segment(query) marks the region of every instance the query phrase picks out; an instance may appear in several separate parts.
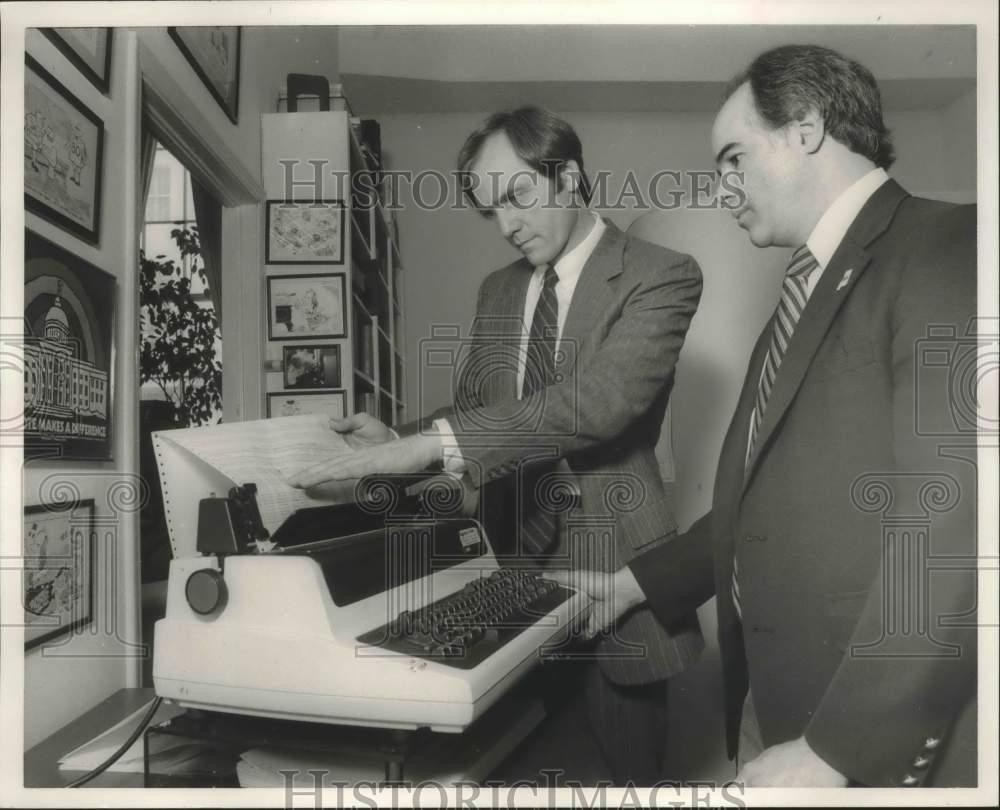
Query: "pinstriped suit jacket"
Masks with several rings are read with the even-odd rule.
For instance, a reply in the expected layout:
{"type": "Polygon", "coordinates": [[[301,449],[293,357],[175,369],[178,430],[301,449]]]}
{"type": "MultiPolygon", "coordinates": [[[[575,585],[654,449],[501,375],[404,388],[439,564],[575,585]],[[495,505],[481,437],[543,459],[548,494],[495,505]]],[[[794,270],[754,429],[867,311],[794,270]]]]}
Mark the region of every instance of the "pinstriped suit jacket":
{"type": "MultiPolygon", "coordinates": [[[[556,368],[556,383],[519,401],[516,394],[517,364],[526,293],[533,267],[523,259],[490,274],[480,288],[471,349],[460,364],[455,406],[446,411],[474,486],[480,488],[494,543],[511,539],[538,508],[560,512],[566,480],[554,460],[565,459],[580,491],[579,508],[561,518],[568,530],[555,551],[558,555],[572,553],[575,566],[616,571],[642,551],[670,541],[676,534],[676,523],[665,492],[654,452],[674,378],[675,364],[701,293],[701,273],[695,261],[688,256],[630,237],[610,222],[582,271],[565,321],[556,368]]],[[[684,669],[704,648],[696,614],[692,612],[665,629],[645,607],[621,619],[613,636],[601,638],[596,650],[605,674],[616,683],[635,684],[661,680],[684,669]]]]}

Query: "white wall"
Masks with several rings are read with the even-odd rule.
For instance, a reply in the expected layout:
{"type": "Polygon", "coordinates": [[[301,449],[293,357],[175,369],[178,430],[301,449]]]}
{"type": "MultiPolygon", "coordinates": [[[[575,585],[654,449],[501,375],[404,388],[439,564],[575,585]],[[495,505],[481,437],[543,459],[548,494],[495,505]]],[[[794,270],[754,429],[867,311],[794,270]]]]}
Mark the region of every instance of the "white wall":
{"type": "MultiPolygon", "coordinates": [[[[111,96],[102,96],[40,33],[29,31],[26,50],[105,122],[105,144],[101,244],[96,249],[29,214],[25,225],[118,278],[114,417],[115,439],[114,463],[30,464],[24,471],[24,503],[39,503],[56,482],[67,481],[78,487],[82,497],[95,497],[99,518],[113,515],[107,494],[137,470],[137,319],[135,211],[139,113],[139,52],[152,56],[151,75],[176,84],[183,92],[182,113],[208,125],[202,134],[210,148],[222,143],[247,175],[260,182],[260,113],[274,111],[287,72],[319,73],[337,81],[336,28],[268,27],[243,30],[239,125],[233,125],[210,95],[163,28],[116,29],[113,50],[111,96]]],[[[24,745],[27,749],[120,688],[137,683],[138,603],[138,525],[131,515],[123,515],[116,530],[114,542],[103,550],[98,562],[102,576],[95,619],[87,633],[54,651],[32,650],[25,657],[24,745]]],[[[247,284],[260,284],[260,271],[256,265],[240,268],[247,284]]],[[[248,318],[256,323],[259,313],[253,312],[248,318]]]]}
{"type": "MultiPolygon", "coordinates": [[[[975,75],[974,26],[895,25],[891,26],[769,25],[768,9],[759,9],[759,25],[578,25],[570,18],[560,25],[460,26],[434,25],[406,26],[343,26],[340,34],[341,72],[453,81],[672,81],[725,81],[766,49],[791,42],[820,42],[864,63],[881,79],[962,77],[975,75]]],[[[618,12],[610,12],[618,23],[624,19],[618,12]]]]}
{"type": "Polygon", "coordinates": [[[234,125],[194,73],[186,59],[164,28],[136,28],[142,45],[165,69],[167,74],[185,90],[187,102],[196,113],[204,117],[212,130],[205,137],[219,137],[258,183],[260,179],[260,113],[276,112],[279,92],[283,90],[288,72],[310,73],[327,76],[333,84],[337,79],[338,48],[336,27],[271,26],[267,27],[245,27],[242,31],[239,118],[239,125],[234,125]]]}
{"type": "Polygon", "coordinates": [[[94,621],[82,633],[53,648],[39,647],[25,654],[24,744],[29,747],[125,684],[129,651],[127,640],[135,640],[136,577],[136,522],[128,510],[116,510],[109,499],[116,486],[128,483],[137,466],[135,447],[137,377],[135,367],[136,325],[134,257],[134,164],[137,147],[138,84],[135,74],[135,45],[122,35],[114,41],[110,94],[107,98],[88,82],[40,33],[28,31],[26,50],[75,96],[105,122],[101,242],[97,248],[84,243],[31,214],[26,214],[25,226],[116,277],[118,287],[116,319],[113,419],[114,430],[113,463],[26,463],[23,482],[23,500],[26,505],[52,501],[54,488],[75,486],[81,498],[94,498],[98,520],[116,518],[109,543],[99,543],[94,621]]]}
{"type": "MultiPolygon", "coordinates": [[[[491,226],[471,210],[420,210],[403,188],[401,200],[406,209],[397,214],[406,275],[405,296],[409,414],[415,415],[422,409],[446,404],[447,391],[439,386],[427,392],[419,403],[417,341],[429,335],[431,324],[469,324],[479,283],[490,271],[518,257],[491,226]]],[[[661,169],[712,170],[708,142],[711,114],[578,114],[564,113],[580,134],[588,171],[606,170],[612,174],[611,189],[620,189],[626,172],[633,171],[645,188],[653,174],[661,169]]],[[[974,105],[960,99],[944,110],[889,112],[885,117],[896,138],[898,161],[891,173],[907,188],[923,191],[970,190],[975,177],[975,151],[955,143],[957,138],[974,138],[974,105]]],[[[466,135],[482,122],[483,114],[384,115],[380,117],[383,151],[393,169],[453,171],[455,157],[466,135]]],[[[773,267],[780,273],[781,258],[765,259],[728,220],[716,228],[699,227],[712,216],[703,212],[688,212],[700,226],[690,229],[682,211],[661,214],[665,221],[685,222],[673,246],[692,252],[708,274],[751,263],[773,267]]],[[[761,322],[768,316],[774,293],[772,286],[753,284],[748,294],[770,303],[754,316],[761,322]]],[[[603,211],[620,227],[627,227],[641,211],[603,211]]],[[[434,185],[426,184],[426,197],[433,197],[434,185]]],[[[746,360],[738,354],[734,358],[734,369],[746,360]]]]}

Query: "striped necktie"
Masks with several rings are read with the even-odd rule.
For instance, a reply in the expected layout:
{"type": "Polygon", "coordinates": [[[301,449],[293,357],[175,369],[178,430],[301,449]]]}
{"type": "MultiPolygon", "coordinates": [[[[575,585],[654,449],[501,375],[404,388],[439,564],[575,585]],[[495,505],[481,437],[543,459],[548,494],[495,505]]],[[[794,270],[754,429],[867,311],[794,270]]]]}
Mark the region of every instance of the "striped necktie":
{"type": "Polygon", "coordinates": [[[559,280],[557,272],[549,265],[544,271],[543,284],[534,312],[528,342],[522,391],[522,397],[526,397],[550,384],[554,373],[554,357],[558,327],[558,303],[555,288],[559,280]]]}
{"type": "MultiPolygon", "coordinates": [[[[547,266],[544,272],[542,289],[535,307],[529,335],[522,388],[522,397],[527,397],[545,388],[553,383],[558,326],[558,301],[555,288],[560,279],[553,267],[547,266]]],[[[537,490],[539,479],[552,469],[544,464],[525,469],[520,480],[522,491],[522,511],[518,517],[521,537],[525,550],[534,555],[543,554],[556,540],[558,532],[558,516],[543,508],[536,502],[534,494],[537,490]]]]}
{"type": "MultiPolygon", "coordinates": [[[[795,251],[789,263],[783,283],[781,297],[773,318],[771,341],[764,363],[752,412],[745,464],[748,466],[753,453],[764,411],[782,361],[789,345],[796,326],[808,301],[808,283],[811,272],[820,266],[805,244],[795,251]]],[[[732,595],[738,615],[742,616],[736,560],[734,555],[732,595]]]]}

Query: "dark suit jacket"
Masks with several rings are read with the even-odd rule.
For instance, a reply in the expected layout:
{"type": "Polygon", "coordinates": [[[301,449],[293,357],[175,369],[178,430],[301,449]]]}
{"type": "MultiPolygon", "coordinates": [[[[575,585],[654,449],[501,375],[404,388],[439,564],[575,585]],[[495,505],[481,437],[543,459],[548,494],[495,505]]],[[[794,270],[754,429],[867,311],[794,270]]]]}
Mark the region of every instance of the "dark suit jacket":
{"type": "Polygon", "coordinates": [[[848,231],[808,302],[775,381],[748,469],[744,472],[748,424],[771,329],[768,323],[754,349],[738,405],[720,454],[712,511],[676,540],[632,561],[631,567],[656,614],[667,623],[716,593],[726,690],[730,756],[735,752],[742,703],[749,681],[764,743],[768,746],[803,735],[819,756],[854,781],[872,785],[920,784],[932,773],[950,725],[975,688],[976,659],[973,580],[968,568],[975,564],[975,475],[967,447],[976,440],[957,420],[955,396],[968,393],[948,378],[949,363],[969,363],[961,343],[976,309],[975,209],[913,198],[891,179],[872,196],[848,231]],[[734,554],[738,559],[743,622],[737,617],[730,593],[734,554]],[[927,569],[943,564],[966,571],[926,575],[927,569]]]}
{"type": "MultiPolygon", "coordinates": [[[[481,285],[470,353],[461,361],[455,407],[444,412],[457,438],[473,486],[481,489],[493,543],[513,552],[512,539],[537,510],[562,511],[566,481],[554,461],[565,458],[580,492],[579,509],[562,517],[568,531],[555,553],[570,555],[578,567],[617,570],[644,549],[666,543],[676,536],[676,526],[654,452],[674,378],[675,364],[701,293],[701,273],[693,258],[629,237],[610,222],[580,274],[564,326],[554,384],[521,400],[517,400],[517,361],[527,287],[534,268],[524,258],[491,274],[481,285]]],[[[620,621],[614,636],[602,639],[596,649],[604,673],[616,683],[635,684],[660,680],[684,669],[700,652],[704,643],[694,610],[678,616],[666,630],[645,608],[620,621]]]]}

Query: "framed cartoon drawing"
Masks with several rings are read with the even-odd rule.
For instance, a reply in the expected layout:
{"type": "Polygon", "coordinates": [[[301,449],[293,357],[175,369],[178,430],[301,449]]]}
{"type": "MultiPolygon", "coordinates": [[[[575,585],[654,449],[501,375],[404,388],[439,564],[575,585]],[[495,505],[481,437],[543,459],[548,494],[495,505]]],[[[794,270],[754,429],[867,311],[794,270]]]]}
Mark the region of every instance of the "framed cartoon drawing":
{"type": "Polygon", "coordinates": [[[25,204],[27,209],[92,244],[99,244],[104,125],[102,121],[33,59],[26,55],[24,121],[24,160],[25,204]]]}
{"type": "Polygon", "coordinates": [[[188,27],[168,27],[169,34],[213,97],[217,101],[233,124],[238,124],[240,68],[241,28],[233,26],[192,26],[188,27]]]}
{"type": "Polygon", "coordinates": [[[76,28],[43,28],[39,29],[67,58],[74,66],[106,96],[110,86],[111,52],[113,29],[105,27],[78,27],[76,28]]]}
{"type": "Polygon", "coordinates": [[[344,264],[344,235],[345,207],[341,200],[296,201],[268,200],[266,206],[266,231],[265,264],[344,264]]]}
{"type": "Polygon", "coordinates": [[[283,347],[283,384],[286,389],[328,389],[341,387],[341,346],[337,344],[324,344],[322,345],[290,346],[283,347]]]}
{"type": "Polygon", "coordinates": [[[345,275],[341,274],[324,275],[295,275],[271,276],[267,278],[268,316],[268,340],[299,340],[346,337],[345,275]]]}
{"type": "Polygon", "coordinates": [[[25,234],[25,260],[24,315],[26,329],[24,351],[24,452],[26,458],[50,457],[65,460],[112,461],[113,370],[114,366],[114,323],[116,284],[114,277],[28,230],[25,234]]]}
{"type": "Polygon", "coordinates": [[[312,414],[319,414],[335,418],[342,418],[345,414],[345,408],[346,404],[345,391],[341,390],[333,392],[301,392],[271,393],[267,394],[267,418],[312,414]]]}
{"type": "Polygon", "coordinates": [[[95,566],[94,501],[90,499],[63,504],[25,506],[23,529],[23,598],[26,650],[89,624],[93,616],[95,566]]]}

